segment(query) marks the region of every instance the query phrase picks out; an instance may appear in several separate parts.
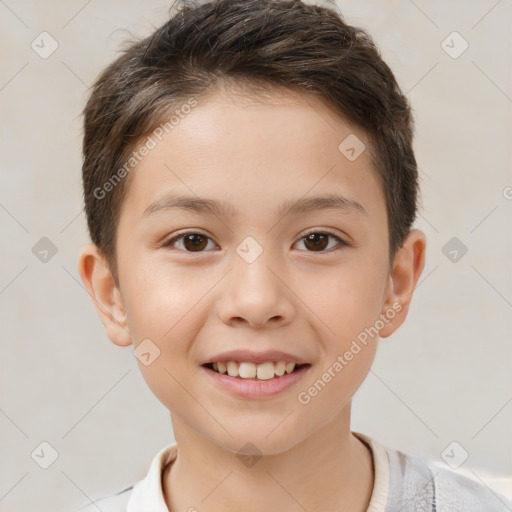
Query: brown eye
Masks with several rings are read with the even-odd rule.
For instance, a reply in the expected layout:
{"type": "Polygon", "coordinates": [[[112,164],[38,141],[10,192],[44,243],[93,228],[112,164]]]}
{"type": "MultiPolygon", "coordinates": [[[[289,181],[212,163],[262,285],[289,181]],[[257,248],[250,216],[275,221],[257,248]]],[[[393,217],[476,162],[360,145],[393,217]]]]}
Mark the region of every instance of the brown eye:
{"type": "MultiPolygon", "coordinates": [[[[336,240],[339,244],[333,244],[339,246],[335,251],[345,246],[349,246],[349,244],[337,236],[331,233],[327,232],[316,231],[308,234],[302,238],[299,242],[303,242],[306,248],[307,252],[334,252],[329,250],[325,249],[329,247],[330,240],[336,240]]],[[[331,248],[333,247],[331,244],[331,248]]]]}
{"type": "Polygon", "coordinates": [[[207,244],[206,241],[206,237],[202,235],[198,234],[190,234],[184,236],[183,241],[184,245],[188,250],[193,251],[200,251],[205,248],[207,244]]]}
{"type": "Polygon", "coordinates": [[[210,239],[205,235],[198,233],[189,232],[178,236],[173,238],[164,244],[166,246],[176,246],[177,242],[182,242],[184,252],[203,252],[208,243],[210,239]]]}
{"type": "Polygon", "coordinates": [[[306,247],[315,251],[321,251],[325,249],[328,245],[328,241],[329,235],[321,233],[313,233],[304,238],[306,247]]]}

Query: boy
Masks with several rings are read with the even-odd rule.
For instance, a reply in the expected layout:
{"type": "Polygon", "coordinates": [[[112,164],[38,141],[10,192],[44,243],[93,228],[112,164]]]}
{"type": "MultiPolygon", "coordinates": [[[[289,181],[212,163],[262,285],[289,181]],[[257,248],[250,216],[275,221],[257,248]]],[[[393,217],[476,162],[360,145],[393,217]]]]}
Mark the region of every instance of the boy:
{"type": "Polygon", "coordinates": [[[418,176],[412,145],[413,126],[409,104],[367,33],[347,25],[335,12],[296,1],[221,0],[184,8],[149,38],[134,44],[100,75],[85,109],[83,184],[88,225],[92,241],[80,254],[79,271],[112,343],[133,347],[146,383],[170,412],[176,442],[162,449],[153,459],[147,477],[115,495],[100,499],[86,510],[143,512],[310,511],[510,511],[511,503],[482,485],[434,464],[385,447],[367,436],[350,431],[351,398],[370,370],[379,338],[391,335],[405,320],[412,295],[424,266],[426,241],[423,232],[412,228],[417,208],[418,176]]]}

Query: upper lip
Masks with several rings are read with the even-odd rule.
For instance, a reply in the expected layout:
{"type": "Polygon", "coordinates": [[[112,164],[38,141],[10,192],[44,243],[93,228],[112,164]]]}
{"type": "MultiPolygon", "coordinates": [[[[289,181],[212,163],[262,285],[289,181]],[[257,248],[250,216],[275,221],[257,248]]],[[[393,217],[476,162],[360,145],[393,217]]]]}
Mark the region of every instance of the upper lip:
{"type": "Polygon", "coordinates": [[[262,352],[257,352],[246,350],[232,350],[213,355],[201,363],[201,365],[217,362],[237,361],[240,362],[251,362],[257,364],[272,361],[277,361],[294,362],[298,364],[309,364],[306,360],[295,355],[275,350],[270,350],[262,352]]]}

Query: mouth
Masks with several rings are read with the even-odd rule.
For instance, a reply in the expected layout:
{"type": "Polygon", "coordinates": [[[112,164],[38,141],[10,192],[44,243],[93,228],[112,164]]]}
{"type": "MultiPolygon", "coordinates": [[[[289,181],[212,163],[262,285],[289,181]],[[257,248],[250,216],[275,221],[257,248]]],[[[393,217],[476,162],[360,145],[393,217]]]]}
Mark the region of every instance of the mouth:
{"type": "Polygon", "coordinates": [[[271,361],[260,363],[239,362],[230,360],[205,363],[200,366],[206,379],[218,389],[244,400],[259,400],[272,399],[288,390],[296,388],[309,372],[312,366],[311,364],[297,364],[293,362],[279,361],[275,362],[271,361]]]}
{"type": "Polygon", "coordinates": [[[200,365],[218,374],[224,374],[230,377],[240,380],[265,381],[265,380],[280,379],[290,374],[299,372],[303,369],[312,365],[308,364],[298,364],[293,362],[279,361],[271,361],[258,364],[250,362],[226,361],[212,362],[200,365]]]}

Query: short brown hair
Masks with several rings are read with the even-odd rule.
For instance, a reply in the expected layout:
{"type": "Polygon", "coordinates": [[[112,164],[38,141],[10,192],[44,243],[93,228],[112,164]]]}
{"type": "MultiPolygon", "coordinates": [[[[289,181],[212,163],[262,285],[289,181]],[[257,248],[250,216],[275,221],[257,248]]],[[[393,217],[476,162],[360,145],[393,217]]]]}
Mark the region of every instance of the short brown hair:
{"type": "Polygon", "coordinates": [[[162,26],[149,37],[131,44],[96,80],[84,111],[83,165],[82,170],[85,208],[90,236],[108,263],[117,285],[119,284],[116,261],[116,231],[130,177],[112,181],[116,170],[121,170],[134,148],[168,116],[191,98],[206,98],[227,85],[238,87],[243,92],[260,96],[284,89],[317,96],[336,112],[363,130],[371,142],[370,152],[374,168],[385,193],[388,221],[390,263],[403,243],[415,219],[417,207],[418,173],[412,146],[413,124],[409,103],[397,84],[395,77],[367,32],[345,23],[343,17],[333,9],[306,4],[299,0],[215,0],[204,3],[187,2],[162,26]]]}

